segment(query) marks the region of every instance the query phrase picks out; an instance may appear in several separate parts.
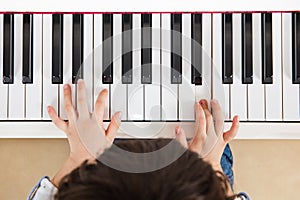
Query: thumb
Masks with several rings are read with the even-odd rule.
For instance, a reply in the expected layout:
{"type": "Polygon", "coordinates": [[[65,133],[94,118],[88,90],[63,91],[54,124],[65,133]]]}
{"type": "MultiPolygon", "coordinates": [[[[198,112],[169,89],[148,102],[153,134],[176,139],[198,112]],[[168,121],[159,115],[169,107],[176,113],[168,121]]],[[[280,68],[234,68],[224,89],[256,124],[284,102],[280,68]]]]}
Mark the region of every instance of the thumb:
{"type": "Polygon", "coordinates": [[[52,106],[48,106],[47,109],[49,116],[52,121],[55,125],[56,127],[65,132],[66,132],[67,128],[68,127],[67,122],[66,122],[60,118],[57,114],[55,110],[52,106]]]}
{"type": "Polygon", "coordinates": [[[177,126],[175,130],[176,135],[176,139],[183,147],[188,148],[188,145],[185,132],[184,131],[180,126],[177,126]]]}
{"type": "Polygon", "coordinates": [[[237,115],[235,116],[234,116],[232,124],[230,129],[227,131],[223,133],[223,138],[225,143],[227,143],[231,141],[237,134],[239,127],[239,120],[237,115]]]}
{"type": "Polygon", "coordinates": [[[117,112],[112,116],[111,120],[110,124],[109,124],[107,129],[106,134],[107,139],[111,142],[113,142],[116,136],[118,130],[121,123],[121,119],[122,117],[121,112],[117,112]]]}

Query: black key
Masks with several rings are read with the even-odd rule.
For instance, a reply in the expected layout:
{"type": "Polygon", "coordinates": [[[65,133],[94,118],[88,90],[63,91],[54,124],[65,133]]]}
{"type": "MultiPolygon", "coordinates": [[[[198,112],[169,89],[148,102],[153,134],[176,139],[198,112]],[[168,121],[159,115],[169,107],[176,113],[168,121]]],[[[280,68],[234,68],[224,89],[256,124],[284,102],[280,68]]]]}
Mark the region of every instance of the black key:
{"type": "Polygon", "coordinates": [[[293,13],[292,16],[292,78],[293,76],[292,80],[293,84],[300,84],[300,13],[293,13]]]}
{"type": "Polygon", "coordinates": [[[174,84],[181,84],[182,82],[182,35],[181,37],[182,29],[182,15],[180,14],[172,14],[171,17],[171,66],[171,83],[174,84]]]}
{"type": "Polygon", "coordinates": [[[223,84],[232,84],[233,82],[233,62],[232,64],[233,59],[232,54],[233,56],[232,49],[233,44],[232,41],[232,14],[222,14],[222,76],[223,84]]]}
{"type": "Polygon", "coordinates": [[[22,81],[24,84],[33,83],[33,15],[31,14],[24,14],[23,17],[23,68],[22,81]]]}
{"type": "Polygon", "coordinates": [[[103,68],[102,80],[103,84],[112,84],[113,82],[113,38],[112,40],[113,32],[113,15],[111,14],[103,14],[103,50],[102,57],[103,63],[102,70],[103,68]]]}
{"type": "Polygon", "coordinates": [[[261,15],[262,43],[262,83],[265,84],[272,84],[273,82],[273,72],[272,43],[272,14],[270,13],[262,13],[261,15]]]}
{"type": "Polygon", "coordinates": [[[242,83],[245,84],[252,84],[253,82],[253,63],[252,48],[253,50],[252,43],[253,38],[252,33],[252,14],[242,14],[242,83]]]}
{"type": "Polygon", "coordinates": [[[192,80],[192,84],[198,85],[202,85],[202,14],[192,14],[191,27],[192,40],[191,43],[192,46],[191,51],[191,65],[192,69],[191,74],[192,80]]]}
{"type": "Polygon", "coordinates": [[[84,20],[83,18],[83,14],[74,14],[73,17],[73,33],[72,31],[73,36],[73,40],[72,59],[73,63],[72,64],[72,83],[75,84],[77,83],[78,79],[83,79],[83,39],[83,25],[84,20]]]}
{"type": "Polygon", "coordinates": [[[122,62],[122,83],[125,84],[132,84],[132,14],[125,14],[123,15],[122,16],[122,62]]]}
{"type": "Polygon", "coordinates": [[[141,42],[142,42],[141,61],[142,66],[141,67],[141,83],[144,84],[151,84],[152,82],[152,33],[151,29],[152,25],[152,15],[150,14],[142,14],[142,18],[141,25],[142,29],[141,42]]]}
{"type": "Polygon", "coordinates": [[[14,55],[13,51],[14,43],[14,15],[12,14],[4,14],[4,23],[3,48],[3,83],[6,84],[13,84],[14,82],[14,55]]]}
{"type": "Polygon", "coordinates": [[[52,84],[62,84],[63,80],[63,15],[61,14],[54,14],[52,17],[53,21],[52,22],[53,26],[52,33],[52,84]]]}

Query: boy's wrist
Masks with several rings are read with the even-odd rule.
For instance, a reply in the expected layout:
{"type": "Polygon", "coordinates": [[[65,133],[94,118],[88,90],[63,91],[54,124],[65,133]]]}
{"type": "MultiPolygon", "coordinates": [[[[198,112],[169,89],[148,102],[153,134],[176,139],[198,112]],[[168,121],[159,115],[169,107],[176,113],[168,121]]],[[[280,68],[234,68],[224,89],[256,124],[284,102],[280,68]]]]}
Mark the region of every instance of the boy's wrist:
{"type": "Polygon", "coordinates": [[[215,171],[219,171],[223,173],[223,170],[220,163],[211,163],[212,167],[215,171]]]}

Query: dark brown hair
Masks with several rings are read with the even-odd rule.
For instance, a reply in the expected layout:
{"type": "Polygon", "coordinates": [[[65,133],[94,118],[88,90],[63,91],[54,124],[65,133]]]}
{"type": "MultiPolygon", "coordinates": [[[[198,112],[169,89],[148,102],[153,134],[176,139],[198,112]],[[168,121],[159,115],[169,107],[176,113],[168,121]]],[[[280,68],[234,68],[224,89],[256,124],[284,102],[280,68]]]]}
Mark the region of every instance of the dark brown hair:
{"type": "MultiPolygon", "coordinates": [[[[150,172],[142,173],[130,173],[117,170],[110,167],[98,161],[92,164],[86,161],[81,166],[74,170],[62,180],[59,185],[58,192],[55,198],[57,200],[142,200],[203,200],[226,200],[234,199],[236,196],[226,197],[227,186],[226,179],[222,173],[214,171],[209,163],[203,161],[196,153],[184,149],[178,142],[173,142],[174,153],[180,150],[184,150],[182,155],[176,160],[167,166],[163,168],[150,172]]],[[[155,140],[133,140],[121,141],[116,144],[119,148],[132,152],[141,153],[152,152],[161,148],[170,143],[171,140],[161,139],[155,140]]],[[[99,160],[107,158],[111,161],[120,166],[130,166],[137,160],[130,160],[119,153],[112,148],[105,151],[101,156],[99,160]]],[[[161,153],[153,162],[159,162],[167,159],[168,153],[161,153]]],[[[142,164],[146,165],[150,161],[145,160],[142,164]]]]}

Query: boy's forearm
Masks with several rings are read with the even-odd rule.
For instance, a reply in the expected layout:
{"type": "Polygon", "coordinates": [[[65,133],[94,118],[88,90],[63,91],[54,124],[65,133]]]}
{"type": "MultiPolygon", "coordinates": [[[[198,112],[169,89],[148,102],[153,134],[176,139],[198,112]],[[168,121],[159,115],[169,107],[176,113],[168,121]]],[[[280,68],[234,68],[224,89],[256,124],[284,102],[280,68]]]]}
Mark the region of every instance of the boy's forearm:
{"type": "MultiPolygon", "coordinates": [[[[216,171],[218,171],[222,173],[223,173],[223,174],[226,178],[226,175],[225,175],[221,166],[221,164],[217,164],[213,165],[212,163],[212,168],[216,171]]],[[[230,196],[234,194],[231,187],[229,183],[229,181],[226,181],[228,191],[227,189],[227,195],[230,196]]]]}
{"type": "Polygon", "coordinates": [[[51,182],[55,187],[59,187],[58,186],[63,177],[68,174],[77,167],[78,167],[78,163],[77,165],[71,158],[68,158],[59,170],[54,176],[51,180],[51,182]]]}

